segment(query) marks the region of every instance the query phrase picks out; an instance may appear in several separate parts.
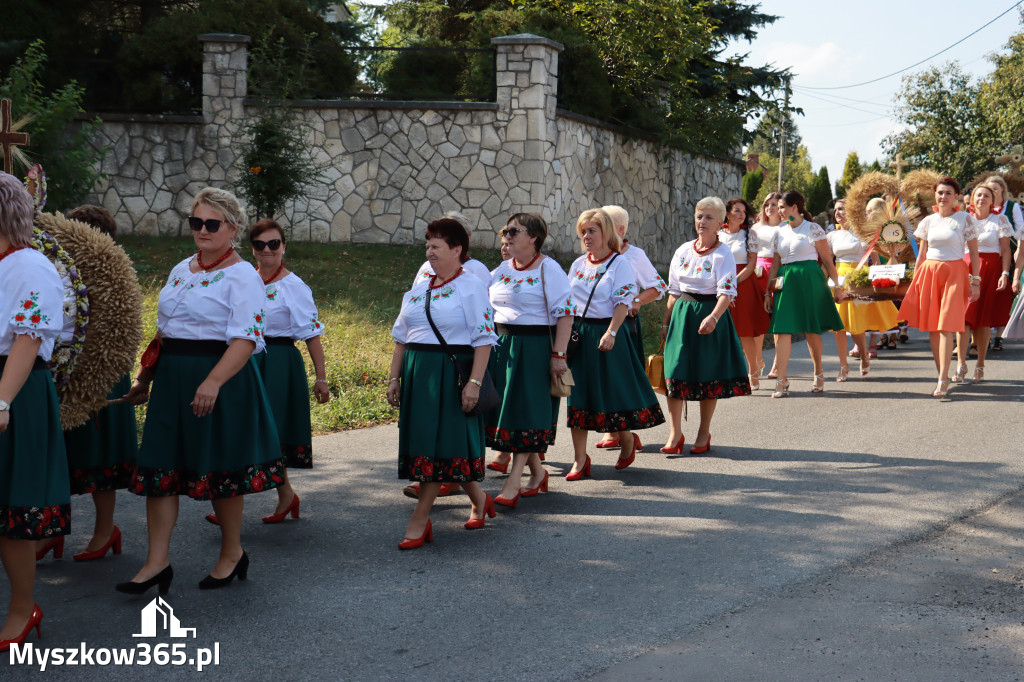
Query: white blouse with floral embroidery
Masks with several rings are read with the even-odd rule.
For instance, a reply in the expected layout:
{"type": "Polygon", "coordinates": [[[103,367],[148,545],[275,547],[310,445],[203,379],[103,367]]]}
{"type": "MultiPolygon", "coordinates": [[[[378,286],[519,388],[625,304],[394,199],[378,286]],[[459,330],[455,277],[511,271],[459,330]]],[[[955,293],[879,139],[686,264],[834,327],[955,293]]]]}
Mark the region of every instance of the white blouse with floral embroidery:
{"type": "Polygon", "coordinates": [[[267,337],[284,337],[304,341],[324,333],[324,326],[320,320],[310,287],[294,273],[290,273],[280,280],[265,285],[266,294],[264,304],[266,312],[265,333],[267,337]]]}
{"type": "Polygon", "coordinates": [[[497,345],[497,336],[494,329],[494,313],[489,302],[486,287],[474,276],[465,271],[453,280],[435,289],[430,289],[428,278],[417,282],[412,289],[404,294],[400,313],[393,326],[392,336],[397,343],[440,344],[428,321],[425,310],[426,296],[431,295],[430,308],[431,318],[448,345],[468,345],[472,346],[497,345]]]}
{"type": "Polygon", "coordinates": [[[976,220],[977,229],[978,253],[1001,253],[1000,238],[1010,238],[1014,237],[1014,231],[1008,218],[1003,215],[990,214],[985,220],[976,220]]]}
{"type": "Polygon", "coordinates": [[[194,255],[175,265],[159,296],[158,311],[158,329],[164,338],[192,340],[222,340],[227,344],[238,338],[255,342],[254,354],[261,352],[265,347],[264,335],[265,315],[264,303],[266,294],[262,280],[251,264],[241,261],[220,270],[192,273],[189,267],[194,255]]]}
{"type": "Polygon", "coordinates": [[[63,322],[64,289],[59,275],[54,265],[40,252],[32,248],[25,248],[8,254],[0,263],[0,355],[8,355],[14,343],[16,335],[23,334],[42,341],[37,356],[47,361],[52,357],[54,345],[61,333],[63,322]]]}
{"type": "Polygon", "coordinates": [[[667,285],[654,267],[644,250],[632,244],[628,244],[621,253],[623,257],[627,258],[635,271],[637,278],[637,296],[640,292],[650,289],[656,289],[658,293],[657,301],[661,299],[667,291],[667,285]]]}
{"type": "Polygon", "coordinates": [[[729,246],[720,242],[716,248],[707,253],[699,254],[694,251],[695,240],[683,244],[674,254],[669,268],[669,295],[678,296],[683,293],[725,295],[731,299],[736,297],[736,264],[729,246]]]}
{"type": "Polygon", "coordinates": [[[545,256],[537,269],[518,271],[511,265],[512,259],[504,261],[494,270],[489,290],[489,295],[497,323],[528,325],[554,325],[560,317],[575,315],[576,308],[571,295],[568,278],[557,262],[545,256]],[[545,293],[548,307],[545,311],[545,293]]]}
{"type": "MultiPolygon", "coordinates": [[[[475,259],[471,258],[461,265],[465,271],[477,277],[486,287],[489,286],[491,279],[491,273],[483,263],[475,259]]],[[[413,286],[421,281],[425,281],[433,277],[433,268],[428,260],[422,264],[413,280],[413,286]]]]}
{"type": "Polygon", "coordinates": [[[958,211],[945,218],[936,212],[927,216],[921,220],[914,232],[914,237],[928,242],[928,248],[926,254],[926,260],[945,261],[953,261],[962,259],[967,247],[967,242],[977,238],[977,221],[969,214],[963,211],[958,211]]]}
{"type": "Polygon", "coordinates": [[[594,294],[586,314],[586,319],[604,319],[613,317],[615,308],[618,304],[631,305],[637,294],[636,274],[628,260],[621,256],[617,257],[613,256],[597,265],[590,263],[586,254],[576,260],[571,267],[569,275],[571,294],[577,309],[574,316],[582,317],[592,290],[594,294]]]}

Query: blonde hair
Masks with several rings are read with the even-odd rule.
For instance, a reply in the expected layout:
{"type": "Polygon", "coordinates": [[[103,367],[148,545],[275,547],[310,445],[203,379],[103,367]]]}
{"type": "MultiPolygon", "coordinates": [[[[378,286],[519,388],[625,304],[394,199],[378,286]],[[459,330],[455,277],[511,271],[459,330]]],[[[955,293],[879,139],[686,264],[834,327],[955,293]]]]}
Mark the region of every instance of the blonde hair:
{"type": "MultiPolygon", "coordinates": [[[[974,207],[976,200],[975,198],[978,191],[983,190],[988,191],[992,196],[993,204],[995,199],[994,191],[988,185],[987,180],[986,183],[977,185],[972,191],[970,197],[970,204],[974,207]]],[[[1004,190],[1004,200],[1006,195],[1004,190]]]]}
{"type": "Polygon", "coordinates": [[[33,236],[34,210],[33,199],[21,181],[14,176],[0,171],[0,234],[16,247],[24,247],[29,245],[33,236]]]}
{"type": "Polygon", "coordinates": [[[629,214],[625,209],[617,205],[609,205],[602,207],[602,210],[609,215],[613,222],[613,227],[624,226],[624,232],[628,230],[629,222],[629,214]]]}
{"type": "Polygon", "coordinates": [[[999,175],[992,175],[985,179],[984,184],[987,185],[991,183],[999,185],[1002,191],[1002,198],[1003,202],[1006,202],[1009,195],[1009,190],[1008,185],[1003,177],[999,175]]]}
{"type": "Polygon", "coordinates": [[[701,210],[717,212],[717,220],[720,224],[725,221],[726,211],[725,203],[718,197],[710,196],[703,198],[697,202],[694,210],[695,214],[701,210]]]}
{"type": "Polygon", "coordinates": [[[205,205],[220,213],[225,221],[239,228],[245,227],[247,223],[247,215],[236,196],[227,190],[211,187],[205,187],[195,197],[192,204],[192,213],[199,205],[205,205]]]}
{"type": "Polygon", "coordinates": [[[589,209],[581,214],[577,222],[576,230],[582,241],[582,231],[584,226],[593,223],[597,224],[601,229],[607,247],[613,251],[618,252],[621,247],[621,243],[617,234],[611,216],[603,209],[589,209]]]}
{"type": "Polygon", "coordinates": [[[455,220],[456,222],[460,223],[465,230],[467,234],[471,236],[473,229],[467,217],[460,212],[456,211],[448,211],[443,214],[442,218],[455,220]]]}
{"type": "Polygon", "coordinates": [[[869,215],[878,211],[885,211],[885,200],[880,197],[874,197],[867,202],[866,209],[866,213],[869,215]]]}

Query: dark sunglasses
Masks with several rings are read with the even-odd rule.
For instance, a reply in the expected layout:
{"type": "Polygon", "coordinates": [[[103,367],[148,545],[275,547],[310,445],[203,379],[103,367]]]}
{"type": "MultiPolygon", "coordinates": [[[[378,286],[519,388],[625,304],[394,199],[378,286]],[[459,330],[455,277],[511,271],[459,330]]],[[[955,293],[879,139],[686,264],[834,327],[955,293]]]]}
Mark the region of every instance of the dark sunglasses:
{"type": "Polygon", "coordinates": [[[276,251],[282,244],[282,239],[274,239],[269,241],[253,240],[251,241],[254,251],[262,251],[269,246],[272,251],[276,251]]]}
{"type": "Polygon", "coordinates": [[[217,219],[211,219],[203,220],[197,217],[192,216],[188,217],[188,222],[192,230],[198,232],[205,226],[208,233],[215,233],[220,229],[221,225],[224,221],[217,219]]]}
{"type": "Polygon", "coordinates": [[[528,233],[528,230],[526,228],[518,227],[503,227],[499,233],[501,237],[515,238],[516,235],[521,232],[524,233],[528,233]]]}

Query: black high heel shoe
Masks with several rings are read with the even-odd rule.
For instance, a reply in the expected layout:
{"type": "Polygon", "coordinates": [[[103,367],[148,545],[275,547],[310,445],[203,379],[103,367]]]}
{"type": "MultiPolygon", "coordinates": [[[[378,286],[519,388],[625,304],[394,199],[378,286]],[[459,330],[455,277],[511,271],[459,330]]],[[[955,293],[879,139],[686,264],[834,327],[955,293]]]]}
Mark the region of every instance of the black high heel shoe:
{"type": "Polygon", "coordinates": [[[143,582],[139,582],[129,581],[116,584],[115,589],[120,592],[128,594],[139,595],[144,593],[154,585],[158,585],[159,595],[166,595],[168,591],[174,575],[172,566],[168,565],[166,568],[150,579],[143,582]]]}
{"type": "Polygon", "coordinates": [[[243,550],[243,554],[230,574],[224,578],[215,578],[210,574],[199,583],[199,589],[215,589],[227,586],[237,574],[239,580],[246,580],[248,568],[250,563],[247,555],[243,550]]]}

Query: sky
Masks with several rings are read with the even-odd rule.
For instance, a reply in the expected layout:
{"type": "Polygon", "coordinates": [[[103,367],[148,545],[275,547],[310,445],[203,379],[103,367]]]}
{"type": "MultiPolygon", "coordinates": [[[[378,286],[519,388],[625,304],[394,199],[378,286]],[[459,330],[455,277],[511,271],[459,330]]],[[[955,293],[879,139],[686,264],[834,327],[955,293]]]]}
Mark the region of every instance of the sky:
{"type": "Polygon", "coordinates": [[[805,111],[794,119],[815,170],[826,165],[833,184],[840,177],[848,153],[855,150],[864,164],[883,157],[880,140],[900,127],[893,115],[893,100],[900,87],[902,77],[956,59],[964,70],[979,79],[992,72],[993,66],[986,56],[1001,51],[1011,35],[1022,30],[1018,8],[937,57],[903,73],[867,85],[828,90],[812,89],[854,85],[901,70],[961,40],[1016,4],[1024,8],[1024,0],[978,0],[971,2],[944,0],[860,0],[851,3],[834,0],[762,0],[760,11],[781,17],[775,23],[763,29],[753,42],[740,41],[731,46],[731,54],[749,53],[746,63],[787,68],[794,74],[791,104],[805,111]]]}

